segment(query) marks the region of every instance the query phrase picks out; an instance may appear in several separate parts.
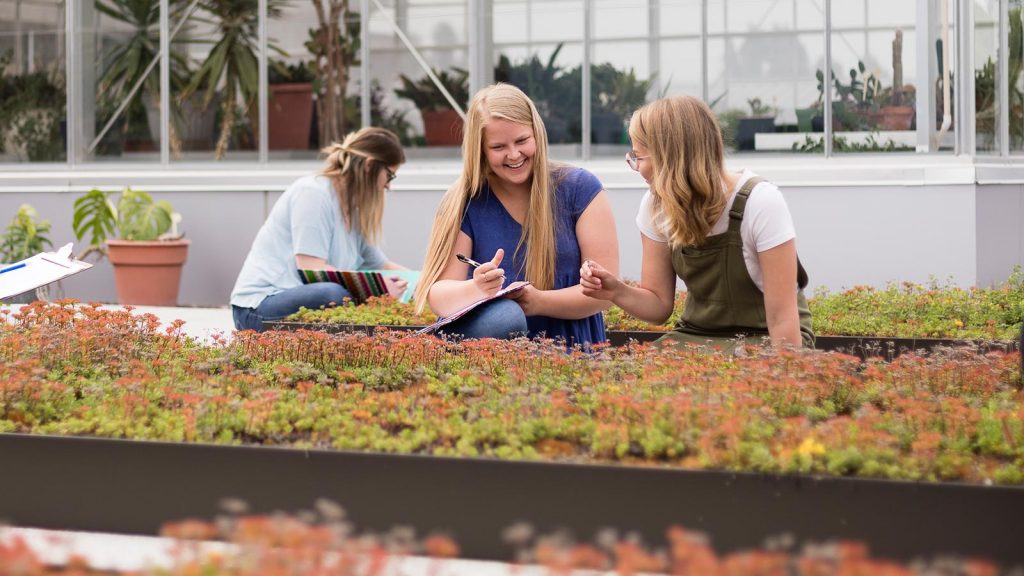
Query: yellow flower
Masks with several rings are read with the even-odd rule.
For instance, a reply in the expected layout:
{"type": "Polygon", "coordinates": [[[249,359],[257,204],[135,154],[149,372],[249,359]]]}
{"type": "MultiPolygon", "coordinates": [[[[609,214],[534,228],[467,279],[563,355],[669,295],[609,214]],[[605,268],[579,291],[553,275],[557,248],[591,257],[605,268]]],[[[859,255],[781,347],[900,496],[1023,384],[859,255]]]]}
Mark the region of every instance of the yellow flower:
{"type": "Polygon", "coordinates": [[[809,437],[804,439],[800,446],[798,447],[797,452],[801,455],[809,458],[818,455],[823,455],[825,452],[825,446],[812,437],[809,437]]]}
{"type": "Polygon", "coordinates": [[[960,319],[956,319],[954,322],[954,324],[958,329],[963,328],[964,324],[960,319]]]}

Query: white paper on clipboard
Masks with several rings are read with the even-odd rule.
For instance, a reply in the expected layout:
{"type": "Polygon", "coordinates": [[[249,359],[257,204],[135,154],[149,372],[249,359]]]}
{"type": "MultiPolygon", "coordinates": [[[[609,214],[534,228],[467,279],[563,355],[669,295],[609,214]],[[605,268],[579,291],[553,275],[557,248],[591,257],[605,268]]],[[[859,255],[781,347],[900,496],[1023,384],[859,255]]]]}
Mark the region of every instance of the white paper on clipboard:
{"type": "Polygon", "coordinates": [[[6,264],[1,268],[8,268],[22,263],[26,265],[0,273],[0,299],[6,299],[75,274],[92,267],[92,264],[80,260],[72,259],[71,254],[72,245],[70,242],[55,252],[46,252],[38,254],[19,262],[6,264]]]}

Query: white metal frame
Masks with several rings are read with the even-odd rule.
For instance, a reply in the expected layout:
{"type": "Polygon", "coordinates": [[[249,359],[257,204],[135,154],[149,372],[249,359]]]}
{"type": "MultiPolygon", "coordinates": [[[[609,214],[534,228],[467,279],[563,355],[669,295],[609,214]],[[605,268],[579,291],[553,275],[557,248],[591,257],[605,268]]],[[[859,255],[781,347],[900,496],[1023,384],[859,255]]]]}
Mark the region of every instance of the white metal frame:
{"type": "MultiPolygon", "coordinates": [[[[92,151],[109,126],[95,139],[91,131],[94,104],[87,105],[84,95],[96,82],[87,73],[85,38],[87,12],[83,2],[66,1],[64,11],[64,44],[66,52],[67,164],[76,166],[92,159],[92,151]]],[[[967,1],[949,0],[953,6],[952,23],[956,30],[950,49],[955,76],[954,152],[958,155],[976,156],[975,100],[973,67],[974,3],[967,1]]],[[[493,23],[493,0],[466,0],[471,91],[476,90],[492,81],[493,23]]],[[[1008,32],[1009,0],[999,0],[997,63],[998,75],[997,155],[1010,157],[1008,32]]],[[[172,33],[169,18],[169,0],[160,0],[161,13],[160,20],[160,165],[170,165],[170,105],[169,58],[172,33]]],[[[584,23],[582,81],[582,157],[590,160],[592,148],[590,141],[592,112],[590,104],[592,51],[594,44],[594,0],[583,0],[584,23]]],[[[936,3],[948,0],[917,0],[917,62],[919,74],[931,79],[938,73],[932,51],[936,37],[936,3]]],[[[268,107],[267,0],[258,0],[260,81],[259,94],[259,164],[269,162],[267,125],[268,107]]],[[[933,82],[921,82],[917,99],[917,152],[933,152],[939,149],[934,140],[935,97],[933,82]]],[[[364,126],[370,124],[371,92],[370,71],[371,59],[368,32],[371,1],[358,0],[362,16],[361,37],[361,118],[364,126]]],[[[824,0],[825,16],[824,29],[827,93],[823,108],[826,158],[833,156],[832,108],[829,104],[832,97],[832,0],[824,0]]],[[[709,96],[708,25],[708,0],[700,0],[701,94],[706,102],[709,96]]],[[[651,61],[655,67],[660,59],[659,44],[664,37],[657,26],[658,0],[649,0],[650,19],[648,23],[651,61]]],[[[395,0],[396,16],[405,18],[404,0],[395,0]]],[[[406,41],[407,48],[417,57],[419,52],[406,41]]],[[[402,37],[401,26],[395,23],[396,33],[402,37]]],[[[533,5],[525,0],[528,13],[533,5]]],[[[381,9],[379,0],[372,0],[381,9]]]]}

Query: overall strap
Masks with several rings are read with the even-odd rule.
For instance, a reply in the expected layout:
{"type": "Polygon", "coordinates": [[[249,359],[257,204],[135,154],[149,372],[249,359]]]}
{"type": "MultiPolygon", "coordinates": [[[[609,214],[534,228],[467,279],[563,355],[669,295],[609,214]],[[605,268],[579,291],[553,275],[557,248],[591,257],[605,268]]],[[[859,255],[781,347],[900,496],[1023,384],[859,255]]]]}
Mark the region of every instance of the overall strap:
{"type": "Polygon", "coordinates": [[[741,221],[743,217],[746,203],[752,190],[760,183],[765,180],[759,176],[753,176],[745,182],[738,192],[729,213],[731,221],[729,225],[732,225],[732,221],[741,221]]]}

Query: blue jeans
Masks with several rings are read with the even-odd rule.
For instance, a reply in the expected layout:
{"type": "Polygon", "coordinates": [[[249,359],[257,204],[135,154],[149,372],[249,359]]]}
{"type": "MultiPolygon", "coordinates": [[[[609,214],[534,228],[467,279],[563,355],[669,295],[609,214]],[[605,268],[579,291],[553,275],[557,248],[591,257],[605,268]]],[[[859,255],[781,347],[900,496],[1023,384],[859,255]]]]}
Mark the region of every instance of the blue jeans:
{"type": "Polygon", "coordinates": [[[481,305],[464,316],[438,330],[438,335],[457,336],[464,338],[486,338],[509,339],[528,334],[528,328],[525,314],[519,304],[509,298],[498,298],[481,305]]]}
{"type": "Polygon", "coordinates": [[[332,305],[341,304],[345,298],[351,298],[350,292],[341,285],[331,282],[317,282],[292,288],[265,298],[255,309],[232,306],[233,319],[236,329],[240,330],[247,329],[263,331],[263,322],[279,320],[296,312],[302,307],[313,310],[332,305]]]}

